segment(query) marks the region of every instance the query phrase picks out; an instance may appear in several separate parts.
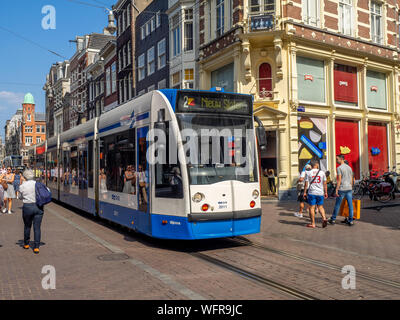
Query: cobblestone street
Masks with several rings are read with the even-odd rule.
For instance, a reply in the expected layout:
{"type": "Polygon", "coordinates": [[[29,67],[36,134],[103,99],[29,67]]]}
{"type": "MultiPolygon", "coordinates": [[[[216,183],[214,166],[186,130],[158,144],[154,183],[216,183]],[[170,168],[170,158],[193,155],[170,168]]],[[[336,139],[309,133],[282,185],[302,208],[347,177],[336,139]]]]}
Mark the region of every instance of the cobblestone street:
{"type": "MultiPolygon", "coordinates": [[[[400,299],[400,250],[399,245],[400,220],[398,207],[383,208],[380,212],[363,208],[360,220],[351,228],[340,223],[334,226],[313,229],[305,228],[308,219],[292,216],[297,208],[297,203],[280,203],[271,201],[263,203],[262,233],[244,237],[238,240],[251,240],[253,245],[240,245],[233,239],[224,239],[190,242],[165,241],[150,239],[146,237],[72,211],[54,203],[47,206],[42,227],[42,245],[40,254],[35,256],[31,250],[23,250],[20,246],[23,229],[20,201],[15,204],[14,215],[0,215],[0,239],[2,258],[0,262],[0,295],[1,299],[171,299],[252,299],[271,300],[294,299],[280,291],[199,258],[196,254],[206,255],[281,284],[299,290],[319,299],[400,299]],[[341,285],[342,277],[341,268],[347,265],[354,266],[359,275],[356,290],[343,290],[341,285]],[[56,290],[46,290],[42,289],[42,268],[47,265],[54,266],[56,271],[56,290]]],[[[329,200],[327,212],[329,217],[333,202],[329,200]]],[[[378,204],[365,202],[362,208],[378,204]]]]}

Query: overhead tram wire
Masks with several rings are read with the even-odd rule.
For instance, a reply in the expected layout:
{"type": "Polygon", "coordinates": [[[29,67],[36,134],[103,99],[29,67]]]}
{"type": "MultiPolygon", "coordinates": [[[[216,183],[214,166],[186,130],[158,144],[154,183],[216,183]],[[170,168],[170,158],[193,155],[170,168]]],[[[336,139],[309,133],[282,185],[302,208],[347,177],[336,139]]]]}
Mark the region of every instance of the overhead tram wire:
{"type": "Polygon", "coordinates": [[[0,29],[13,35],[30,43],[42,49],[47,51],[52,54],[62,58],[64,59],[68,59],[66,57],[52,50],[47,48],[36,42],[21,35],[15,32],[4,27],[0,26],[0,29]]]}

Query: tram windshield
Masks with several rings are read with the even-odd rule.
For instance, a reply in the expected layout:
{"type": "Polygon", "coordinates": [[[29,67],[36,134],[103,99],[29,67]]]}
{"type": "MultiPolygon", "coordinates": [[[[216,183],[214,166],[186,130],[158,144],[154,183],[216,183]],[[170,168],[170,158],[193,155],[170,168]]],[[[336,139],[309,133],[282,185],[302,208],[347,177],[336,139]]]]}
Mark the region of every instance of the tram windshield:
{"type": "Polygon", "coordinates": [[[188,171],[191,185],[203,185],[216,183],[231,180],[236,180],[247,183],[259,181],[257,179],[255,141],[253,128],[252,117],[246,116],[239,116],[216,113],[212,114],[196,113],[178,113],[177,117],[184,143],[190,143],[193,148],[185,147],[186,155],[188,159],[188,171]]]}

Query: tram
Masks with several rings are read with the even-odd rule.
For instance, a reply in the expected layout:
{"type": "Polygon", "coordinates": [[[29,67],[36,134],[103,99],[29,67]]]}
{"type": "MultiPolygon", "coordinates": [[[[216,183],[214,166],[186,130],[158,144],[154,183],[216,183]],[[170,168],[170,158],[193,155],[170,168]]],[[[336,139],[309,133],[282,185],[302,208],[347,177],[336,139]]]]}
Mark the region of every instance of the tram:
{"type": "Polygon", "coordinates": [[[23,161],[22,156],[18,155],[12,155],[4,158],[3,163],[3,164],[6,168],[9,167],[13,168],[14,169],[19,169],[23,168],[23,161]]]}
{"type": "Polygon", "coordinates": [[[261,208],[257,138],[259,146],[266,146],[265,131],[260,122],[258,127],[254,126],[252,95],[225,93],[222,88],[206,91],[164,89],[150,92],[126,103],[98,117],[47,140],[45,145],[36,146],[35,159],[30,165],[37,169],[45,162],[45,168],[41,167],[46,184],[51,189],[54,199],[152,237],[168,239],[198,239],[230,237],[260,232],[261,208]],[[228,136],[228,145],[223,137],[204,139],[197,135],[204,129],[248,132],[238,141],[236,136],[228,136]],[[235,154],[237,145],[242,145],[242,163],[231,162],[226,164],[218,157],[224,153],[229,158],[235,154]],[[193,141],[198,142],[196,152],[189,148],[190,143],[183,132],[189,130],[193,135],[193,141]],[[163,161],[153,161],[161,155],[165,155],[163,161]],[[213,162],[210,153],[218,155],[213,162]],[[160,132],[161,139],[152,132],[160,132]],[[208,161],[199,161],[202,156],[208,161]]]}

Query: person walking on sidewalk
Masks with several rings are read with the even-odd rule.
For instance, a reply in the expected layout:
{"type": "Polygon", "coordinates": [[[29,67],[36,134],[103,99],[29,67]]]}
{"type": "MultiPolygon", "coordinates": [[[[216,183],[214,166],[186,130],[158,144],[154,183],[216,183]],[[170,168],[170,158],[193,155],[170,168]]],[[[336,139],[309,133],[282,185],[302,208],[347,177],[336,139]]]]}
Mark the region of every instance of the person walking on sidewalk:
{"type": "Polygon", "coordinates": [[[7,167],[7,172],[4,177],[4,178],[7,184],[7,190],[5,190],[4,195],[4,203],[5,201],[4,207],[2,212],[4,213],[8,212],[8,214],[12,214],[12,200],[16,198],[14,187],[13,182],[14,184],[15,175],[12,171],[11,167],[7,167]]]}
{"type": "Polygon", "coordinates": [[[327,221],[323,205],[324,203],[324,199],[328,198],[326,178],[325,173],[319,169],[319,164],[317,160],[312,160],[311,165],[313,169],[307,172],[305,180],[305,188],[303,196],[307,199],[308,203],[310,206],[310,214],[311,224],[308,224],[306,227],[315,228],[315,210],[317,205],[320,214],[323,219],[322,227],[325,228],[327,225],[327,221]],[[308,194],[306,193],[308,189],[308,194]]]}
{"type": "MultiPolygon", "coordinates": [[[[294,213],[295,216],[301,218],[303,218],[303,212],[305,205],[306,201],[304,198],[304,189],[305,183],[306,173],[312,169],[311,165],[309,164],[308,163],[305,167],[305,170],[301,172],[298,182],[297,186],[298,194],[298,198],[297,200],[300,204],[299,208],[299,212],[294,213]]],[[[309,208],[306,209],[309,211],[309,208]]]]}
{"type": "Polygon", "coordinates": [[[354,181],[352,168],[346,163],[343,155],[337,155],[336,160],[339,165],[337,169],[336,201],[333,214],[332,215],[328,222],[333,225],[336,221],[336,218],[340,208],[342,200],[345,198],[347,199],[349,210],[349,218],[341,222],[345,223],[350,226],[354,226],[353,217],[353,206],[352,197],[353,183],[354,181]]]}
{"type": "Polygon", "coordinates": [[[34,253],[37,254],[39,253],[39,249],[41,238],[41,225],[44,212],[43,207],[39,207],[36,203],[36,192],[35,188],[36,184],[35,178],[35,174],[32,170],[28,169],[23,172],[25,180],[20,186],[19,191],[20,199],[23,200],[23,208],[24,234],[24,242],[23,249],[29,249],[30,237],[32,224],[33,224],[34,234],[34,253]]]}

